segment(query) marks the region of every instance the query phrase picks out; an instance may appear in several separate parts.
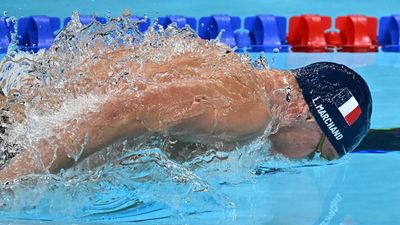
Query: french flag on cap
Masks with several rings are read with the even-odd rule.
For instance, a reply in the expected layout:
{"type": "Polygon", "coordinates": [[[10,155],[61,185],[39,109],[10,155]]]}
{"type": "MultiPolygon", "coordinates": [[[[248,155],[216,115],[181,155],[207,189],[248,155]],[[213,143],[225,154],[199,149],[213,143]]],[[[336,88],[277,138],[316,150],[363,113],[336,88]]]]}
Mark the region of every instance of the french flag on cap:
{"type": "Polygon", "coordinates": [[[349,126],[350,126],[358,119],[362,112],[360,107],[359,104],[350,91],[346,88],[340,92],[340,93],[335,96],[334,95],[333,101],[336,106],[342,115],[349,126]]]}

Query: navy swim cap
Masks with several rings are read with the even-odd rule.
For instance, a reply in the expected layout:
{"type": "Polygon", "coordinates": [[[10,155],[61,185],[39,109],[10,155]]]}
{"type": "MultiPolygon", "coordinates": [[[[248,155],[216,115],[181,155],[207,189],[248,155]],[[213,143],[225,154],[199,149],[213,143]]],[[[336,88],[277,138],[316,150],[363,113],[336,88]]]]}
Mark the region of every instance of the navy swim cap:
{"type": "Polygon", "coordinates": [[[343,65],[329,62],[318,62],[298,69],[292,70],[300,87],[305,100],[309,107],[310,111],[319,125],[321,129],[339,154],[341,156],[355,149],[359,144],[368,131],[370,126],[370,120],[372,109],[372,98],[368,86],[361,76],[351,69],[343,65]]]}

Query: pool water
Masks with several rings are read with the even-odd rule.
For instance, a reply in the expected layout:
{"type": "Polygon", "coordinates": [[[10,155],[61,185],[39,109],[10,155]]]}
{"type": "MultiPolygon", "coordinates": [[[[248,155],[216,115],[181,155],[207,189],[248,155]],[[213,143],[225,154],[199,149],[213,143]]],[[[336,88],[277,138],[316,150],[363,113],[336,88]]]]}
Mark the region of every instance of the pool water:
{"type": "MultiPolygon", "coordinates": [[[[218,188],[219,194],[227,196],[231,202],[235,203],[235,207],[214,207],[211,199],[203,207],[194,203],[189,203],[185,210],[189,212],[177,215],[160,202],[154,202],[134,210],[126,209],[97,217],[92,217],[89,221],[115,224],[132,224],[129,222],[138,222],[145,224],[263,224],[370,224],[396,224],[400,217],[397,210],[400,206],[400,195],[396,194],[400,187],[399,181],[400,175],[399,164],[400,154],[395,152],[382,154],[359,154],[353,153],[349,159],[342,163],[322,167],[318,166],[290,168],[268,171],[264,174],[253,177],[253,179],[237,183],[226,182],[215,184],[214,188],[218,188]],[[193,204],[198,208],[193,209],[193,204]]],[[[27,212],[23,213],[19,212],[14,217],[3,213],[2,223],[23,224],[54,224],[67,224],[72,223],[66,217],[48,218],[44,215],[40,216],[27,212]],[[52,222],[56,218],[56,223],[52,222]]],[[[73,218],[74,224],[84,224],[88,222],[87,217],[73,218]]],[[[106,196],[118,195],[111,192],[106,196]]],[[[158,188],[167,188],[164,186],[159,184],[158,188]]]]}
{"type": "MultiPolygon", "coordinates": [[[[148,224],[298,224],[397,224],[400,219],[400,196],[397,192],[400,188],[400,152],[394,151],[380,154],[356,153],[328,165],[324,162],[294,162],[279,158],[254,166],[252,160],[260,155],[246,155],[249,151],[242,149],[229,156],[237,160],[215,163],[207,168],[188,170],[186,164],[174,169],[172,174],[167,159],[161,166],[149,164],[148,170],[131,167],[122,167],[89,174],[69,183],[62,181],[63,177],[50,178],[40,186],[22,186],[14,196],[13,209],[0,210],[0,224],[85,224],[89,223],[114,224],[130,224],[134,222],[148,224]],[[152,176],[152,182],[139,182],[135,180],[152,176]],[[189,179],[181,183],[175,180],[189,179]]],[[[353,13],[360,13],[378,17],[398,13],[392,10],[400,9],[400,1],[384,1],[370,0],[362,5],[356,0],[339,3],[331,3],[314,0],[295,2],[287,0],[257,1],[188,1],[184,3],[176,0],[161,3],[157,1],[136,1],[128,3],[124,1],[76,1],[46,0],[36,4],[26,0],[7,0],[1,2],[0,11],[7,10],[9,15],[18,17],[39,14],[62,17],[70,16],[72,11],[77,9],[83,14],[91,14],[95,12],[101,15],[109,13],[116,17],[127,7],[136,15],[148,14],[150,17],[177,14],[198,17],[216,13],[223,13],[241,16],[247,16],[265,13],[287,16],[309,13],[319,13],[325,15],[335,16],[353,13]]],[[[379,52],[358,54],[346,53],[324,53],[318,54],[296,53],[266,53],[271,68],[290,69],[318,61],[331,61],[345,64],[362,74],[370,87],[374,103],[371,127],[377,129],[400,127],[400,103],[398,99],[400,79],[400,54],[379,52]]],[[[259,146],[255,144],[247,147],[264,149],[268,146],[259,146]]],[[[0,193],[3,197],[8,194],[3,188],[0,193]]],[[[258,54],[251,53],[252,58],[257,58],[258,54]]]]}

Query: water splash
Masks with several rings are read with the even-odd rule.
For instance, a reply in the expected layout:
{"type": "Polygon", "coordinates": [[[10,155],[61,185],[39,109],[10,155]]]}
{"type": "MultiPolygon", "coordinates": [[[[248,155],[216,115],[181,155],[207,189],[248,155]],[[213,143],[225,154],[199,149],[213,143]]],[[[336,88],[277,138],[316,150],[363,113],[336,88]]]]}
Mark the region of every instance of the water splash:
{"type": "MultiPolygon", "coordinates": [[[[10,39],[11,37],[10,43],[7,50],[7,55],[14,55],[17,53],[17,49],[18,35],[17,37],[18,31],[18,22],[17,18],[13,17],[7,17],[5,21],[9,27],[11,24],[15,24],[14,25],[13,29],[10,34],[10,39]]],[[[6,12],[5,15],[3,16],[6,16],[6,12]]]]}
{"type": "Polygon", "coordinates": [[[253,66],[258,69],[261,70],[269,69],[270,67],[267,59],[264,52],[260,52],[259,57],[254,61],[253,66]]]}
{"type": "Polygon", "coordinates": [[[46,220],[53,220],[106,221],[129,221],[152,220],[166,218],[179,220],[179,217],[208,212],[222,212],[233,207],[232,203],[224,196],[219,193],[215,188],[186,167],[170,160],[166,156],[160,149],[147,149],[140,151],[136,151],[123,157],[116,164],[103,166],[93,171],[87,171],[78,175],[71,172],[65,172],[58,175],[32,175],[9,186],[2,187],[0,201],[2,206],[0,214],[3,218],[9,218],[15,216],[23,220],[26,214],[37,219],[46,220]]]}
{"type": "Polygon", "coordinates": [[[273,51],[273,53],[275,53],[271,60],[270,68],[271,68],[275,65],[276,59],[280,51],[279,48],[274,48],[273,51]]]}

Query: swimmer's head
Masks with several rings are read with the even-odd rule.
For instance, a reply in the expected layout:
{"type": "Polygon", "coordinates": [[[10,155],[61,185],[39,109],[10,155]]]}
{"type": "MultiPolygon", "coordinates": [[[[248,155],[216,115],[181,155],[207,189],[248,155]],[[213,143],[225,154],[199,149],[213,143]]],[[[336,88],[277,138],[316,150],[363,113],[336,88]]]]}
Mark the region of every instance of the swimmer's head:
{"type": "Polygon", "coordinates": [[[367,133],[370,126],[370,120],[372,109],[372,98],[368,86],[361,76],[346,66],[339,64],[327,62],[319,62],[297,69],[293,70],[296,79],[298,83],[304,98],[309,107],[311,113],[331,144],[340,156],[352,151],[356,148],[367,133]]]}

